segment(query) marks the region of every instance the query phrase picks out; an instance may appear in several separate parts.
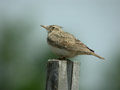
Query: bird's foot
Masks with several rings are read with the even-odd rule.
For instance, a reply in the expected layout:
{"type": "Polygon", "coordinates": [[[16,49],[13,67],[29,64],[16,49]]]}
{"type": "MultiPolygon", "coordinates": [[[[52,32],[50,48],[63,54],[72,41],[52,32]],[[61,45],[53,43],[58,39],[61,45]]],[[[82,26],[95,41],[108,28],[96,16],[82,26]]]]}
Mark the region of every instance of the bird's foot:
{"type": "Polygon", "coordinates": [[[68,58],[62,57],[57,58],[60,60],[66,60],[68,58]]]}

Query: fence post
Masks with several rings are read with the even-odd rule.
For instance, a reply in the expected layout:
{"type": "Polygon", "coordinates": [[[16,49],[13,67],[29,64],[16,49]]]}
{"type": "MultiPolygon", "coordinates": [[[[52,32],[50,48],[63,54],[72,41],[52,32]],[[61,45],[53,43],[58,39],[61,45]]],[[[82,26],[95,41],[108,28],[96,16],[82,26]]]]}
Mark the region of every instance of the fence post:
{"type": "Polygon", "coordinates": [[[46,86],[46,90],[79,90],[79,76],[80,66],[79,62],[75,61],[73,62],[69,60],[62,60],[50,59],[49,61],[48,59],[47,70],[47,75],[46,86]]]}

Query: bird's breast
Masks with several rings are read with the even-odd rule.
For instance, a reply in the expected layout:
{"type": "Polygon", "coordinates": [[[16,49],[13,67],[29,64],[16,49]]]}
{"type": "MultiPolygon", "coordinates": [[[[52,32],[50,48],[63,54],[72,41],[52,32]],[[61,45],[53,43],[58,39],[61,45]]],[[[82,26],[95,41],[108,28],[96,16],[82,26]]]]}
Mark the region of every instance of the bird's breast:
{"type": "Polygon", "coordinates": [[[77,56],[76,55],[76,53],[75,52],[64,49],[63,49],[56,47],[55,47],[51,45],[49,45],[51,50],[52,50],[52,52],[59,56],[62,56],[68,58],[77,56]]]}

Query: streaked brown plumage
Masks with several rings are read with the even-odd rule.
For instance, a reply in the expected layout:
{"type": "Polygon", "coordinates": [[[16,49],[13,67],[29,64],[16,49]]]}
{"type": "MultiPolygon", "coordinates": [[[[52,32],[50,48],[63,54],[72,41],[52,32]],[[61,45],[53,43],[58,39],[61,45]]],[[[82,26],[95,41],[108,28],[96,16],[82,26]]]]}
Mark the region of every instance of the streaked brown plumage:
{"type": "Polygon", "coordinates": [[[47,41],[53,52],[59,56],[65,58],[70,58],[74,57],[78,55],[93,55],[101,59],[105,59],[102,57],[101,57],[95,53],[94,52],[93,50],[89,48],[79,40],[77,39],[71,34],[63,31],[61,26],[54,25],[46,26],[41,25],[41,27],[45,28],[48,32],[48,34],[47,41]]]}

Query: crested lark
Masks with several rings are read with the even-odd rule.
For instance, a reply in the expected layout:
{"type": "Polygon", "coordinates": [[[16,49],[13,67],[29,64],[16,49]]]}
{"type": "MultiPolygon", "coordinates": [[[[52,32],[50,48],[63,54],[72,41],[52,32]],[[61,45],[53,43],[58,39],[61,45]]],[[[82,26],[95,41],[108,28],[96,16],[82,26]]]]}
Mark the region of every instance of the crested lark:
{"type": "Polygon", "coordinates": [[[52,25],[48,26],[41,25],[41,27],[45,28],[48,32],[48,34],[47,41],[51,49],[56,55],[60,56],[61,59],[70,58],[74,57],[78,55],[93,55],[101,59],[105,59],[104,58],[96,54],[93,50],[89,48],[79,40],[77,39],[71,34],[63,31],[61,26],[56,25],[52,25]]]}

